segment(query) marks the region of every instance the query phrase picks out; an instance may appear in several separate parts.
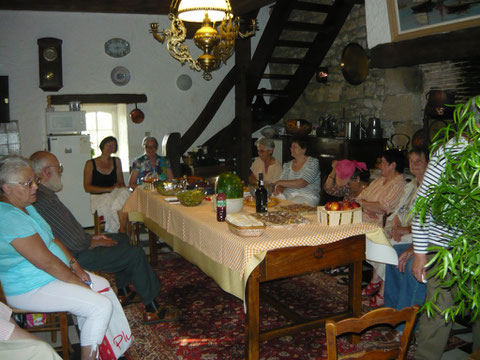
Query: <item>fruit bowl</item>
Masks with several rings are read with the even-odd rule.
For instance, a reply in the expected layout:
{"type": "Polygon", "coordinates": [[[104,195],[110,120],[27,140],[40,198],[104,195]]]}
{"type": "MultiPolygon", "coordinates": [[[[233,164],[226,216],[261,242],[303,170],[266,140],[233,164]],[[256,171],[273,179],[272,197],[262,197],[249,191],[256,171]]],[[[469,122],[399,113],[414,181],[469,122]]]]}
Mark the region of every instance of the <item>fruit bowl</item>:
{"type": "Polygon", "coordinates": [[[289,119],[285,124],[285,130],[287,134],[298,136],[303,136],[307,135],[311,132],[312,128],[312,124],[308,121],[303,119],[289,119]]]}
{"type": "Polygon", "coordinates": [[[158,193],[165,196],[175,196],[179,190],[178,188],[174,186],[176,184],[165,182],[157,182],[155,186],[158,193]]]}
{"type": "Polygon", "coordinates": [[[193,189],[195,190],[183,190],[178,192],[176,196],[182,205],[189,207],[191,207],[200,205],[205,196],[204,192],[202,190],[198,189],[193,189]]]}
{"type": "Polygon", "coordinates": [[[334,226],[351,224],[362,223],[362,207],[353,208],[346,210],[328,210],[323,206],[317,206],[317,213],[318,221],[322,224],[330,226],[334,226]]]}

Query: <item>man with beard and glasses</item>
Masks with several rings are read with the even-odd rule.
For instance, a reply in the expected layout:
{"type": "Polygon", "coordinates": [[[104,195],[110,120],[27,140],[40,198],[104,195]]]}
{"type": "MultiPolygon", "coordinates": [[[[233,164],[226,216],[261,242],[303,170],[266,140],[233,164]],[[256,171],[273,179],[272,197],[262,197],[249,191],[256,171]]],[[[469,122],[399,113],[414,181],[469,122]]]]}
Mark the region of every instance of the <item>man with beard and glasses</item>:
{"type": "Polygon", "coordinates": [[[85,232],[68,208],[62,203],[56,194],[63,186],[61,179],[63,168],[56,156],[46,151],[37,151],[30,158],[36,175],[39,179],[37,194],[37,201],[33,204],[36,209],[51,227],[54,235],[61,241],[84,268],[91,271],[104,271],[114,273],[120,302],[125,306],[133,301],[137,293],[145,307],[144,320],[146,324],[177,320],[181,313],[178,309],[168,306],[160,306],[155,299],[161,290],[161,284],[155,272],[147,261],[145,253],[140,246],[132,246],[126,234],[122,233],[112,233],[93,236],[85,232]],[[135,291],[131,291],[129,284],[134,285],[135,291]]]}

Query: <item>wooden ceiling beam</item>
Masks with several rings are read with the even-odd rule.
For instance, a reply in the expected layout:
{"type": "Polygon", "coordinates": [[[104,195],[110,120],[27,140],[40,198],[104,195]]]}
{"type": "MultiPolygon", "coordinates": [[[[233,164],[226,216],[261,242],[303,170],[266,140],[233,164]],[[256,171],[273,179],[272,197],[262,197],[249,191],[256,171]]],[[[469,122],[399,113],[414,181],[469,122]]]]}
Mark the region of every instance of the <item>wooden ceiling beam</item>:
{"type": "Polygon", "coordinates": [[[466,29],[397,42],[378,45],[370,50],[370,67],[375,68],[392,68],[402,66],[408,66],[445,61],[452,61],[473,58],[480,58],[480,48],[479,44],[480,34],[480,27],[476,27],[466,29]]]}
{"type": "MultiPolygon", "coordinates": [[[[74,12],[108,13],[127,14],[169,15],[171,0],[121,0],[113,2],[110,0],[97,0],[93,1],[77,0],[48,0],[44,1],[32,0],[20,0],[12,1],[0,0],[0,10],[18,10],[41,11],[74,12]]],[[[250,13],[264,6],[274,3],[276,0],[230,0],[235,15],[242,16],[250,13]]]]}

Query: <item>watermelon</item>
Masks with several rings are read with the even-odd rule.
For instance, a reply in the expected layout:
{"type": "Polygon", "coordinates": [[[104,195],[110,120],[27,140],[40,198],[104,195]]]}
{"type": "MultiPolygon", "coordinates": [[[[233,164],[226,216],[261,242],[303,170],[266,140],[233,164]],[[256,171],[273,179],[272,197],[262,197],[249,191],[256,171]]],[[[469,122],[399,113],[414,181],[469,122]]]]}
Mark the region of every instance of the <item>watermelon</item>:
{"type": "Polygon", "coordinates": [[[227,199],[234,199],[243,197],[243,185],[241,179],[235,174],[231,172],[224,172],[218,176],[216,180],[215,187],[215,194],[221,192],[225,193],[227,199]]]}

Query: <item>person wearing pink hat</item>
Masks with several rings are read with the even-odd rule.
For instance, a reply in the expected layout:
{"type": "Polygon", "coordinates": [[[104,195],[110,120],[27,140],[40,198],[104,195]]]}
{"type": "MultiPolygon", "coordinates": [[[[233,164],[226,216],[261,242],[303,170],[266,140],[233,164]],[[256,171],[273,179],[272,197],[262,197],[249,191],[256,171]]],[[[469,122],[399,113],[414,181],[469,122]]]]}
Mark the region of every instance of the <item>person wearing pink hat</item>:
{"type": "Polygon", "coordinates": [[[330,195],[339,197],[343,197],[344,200],[352,200],[359,195],[362,190],[368,186],[368,183],[364,180],[368,179],[369,173],[366,164],[363,162],[358,162],[354,160],[342,159],[344,160],[336,160],[332,162],[332,169],[324,184],[324,190],[330,195]]]}

